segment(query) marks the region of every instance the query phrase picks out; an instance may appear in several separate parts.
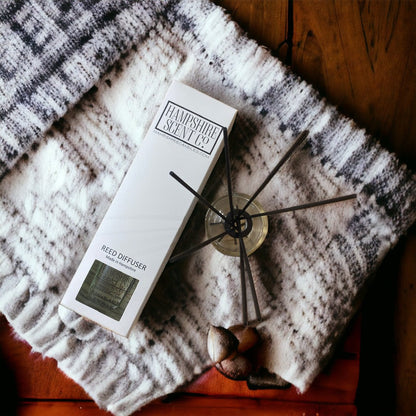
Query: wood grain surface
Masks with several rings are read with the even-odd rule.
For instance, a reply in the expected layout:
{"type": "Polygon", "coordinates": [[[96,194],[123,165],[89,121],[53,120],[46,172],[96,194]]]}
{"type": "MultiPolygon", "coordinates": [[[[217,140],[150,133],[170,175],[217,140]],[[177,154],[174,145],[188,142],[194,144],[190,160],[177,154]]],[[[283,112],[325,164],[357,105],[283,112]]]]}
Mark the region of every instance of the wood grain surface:
{"type": "MultiPolygon", "coordinates": [[[[250,409],[255,415],[260,403],[262,412],[266,412],[277,407],[290,413],[299,409],[320,411],[321,416],[334,414],[334,409],[338,409],[341,414],[355,415],[354,401],[359,374],[361,319],[359,315],[348,329],[343,342],[336,353],[334,358],[325,370],[316,380],[310,389],[301,396],[294,387],[282,390],[249,390],[245,381],[237,382],[224,378],[214,367],[179,392],[145,407],[147,414],[160,414],[162,407],[167,414],[178,415],[184,413],[184,407],[199,408],[202,414],[211,414],[212,409],[223,406],[223,410],[216,410],[217,414],[229,415],[241,408],[242,403],[249,403],[252,399],[258,404],[250,409]],[[212,397],[212,402],[204,399],[212,397]]],[[[14,372],[10,376],[3,370],[2,377],[8,381],[10,386],[13,379],[17,380],[17,386],[19,414],[31,416],[40,414],[47,416],[58,414],[59,411],[74,414],[102,415],[89,396],[74,382],[58,369],[55,359],[44,358],[38,353],[33,352],[27,343],[18,339],[4,317],[0,317],[0,342],[3,359],[14,372]]],[[[4,392],[2,403],[11,398],[10,391],[4,392]]],[[[144,414],[142,409],[137,415],[144,414]]],[[[249,408],[253,405],[244,405],[249,408]]]]}
{"type": "MultiPolygon", "coordinates": [[[[412,169],[416,171],[416,1],[376,0],[293,0],[285,1],[228,0],[216,2],[223,5],[250,35],[260,40],[299,75],[314,86],[327,100],[377,138],[384,147],[393,152],[412,169]],[[285,8],[287,12],[287,22],[278,21],[274,17],[285,8]],[[265,4],[272,12],[264,13],[265,4]]],[[[356,399],[359,415],[377,414],[416,415],[416,296],[416,259],[416,226],[413,226],[407,235],[387,257],[376,276],[363,305],[363,327],[360,382],[356,399]]]]}
{"type": "MultiPolygon", "coordinates": [[[[414,29],[416,20],[416,1],[410,0],[216,0],[249,35],[263,45],[308,82],[341,111],[378,138],[383,146],[395,153],[412,168],[416,170],[416,50],[414,29]]],[[[355,415],[370,415],[374,414],[406,416],[416,415],[416,229],[415,225],[384,261],[367,295],[358,321],[337,358],[306,395],[300,396],[295,390],[251,392],[242,385],[222,378],[214,371],[207,373],[188,387],[188,391],[147,405],[138,415],[217,415],[222,414],[271,415],[355,415]],[[359,370],[360,378],[355,398],[359,370]]],[[[6,358],[2,374],[9,381],[1,394],[4,411],[8,411],[6,404],[18,403],[19,415],[29,416],[76,415],[95,416],[109,414],[98,409],[85,392],[56,368],[56,362],[31,352],[29,345],[15,339],[4,319],[0,323],[0,348],[6,358]],[[14,400],[15,383],[19,397],[14,400]]]]}
{"type": "MultiPolygon", "coordinates": [[[[206,398],[197,398],[186,396],[181,396],[172,403],[157,401],[144,408],[137,416],[151,416],[155,415],[176,416],[216,416],[220,415],[235,416],[307,416],[353,416],[356,414],[354,405],[338,405],[322,403],[311,403],[305,409],[305,404],[300,403],[282,402],[267,400],[206,398]]],[[[53,403],[47,402],[24,402],[21,407],[21,412],[19,416],[101,416],[110,416],[110,413],[98,409],[92,403],[58,402],[53,403]]]]}

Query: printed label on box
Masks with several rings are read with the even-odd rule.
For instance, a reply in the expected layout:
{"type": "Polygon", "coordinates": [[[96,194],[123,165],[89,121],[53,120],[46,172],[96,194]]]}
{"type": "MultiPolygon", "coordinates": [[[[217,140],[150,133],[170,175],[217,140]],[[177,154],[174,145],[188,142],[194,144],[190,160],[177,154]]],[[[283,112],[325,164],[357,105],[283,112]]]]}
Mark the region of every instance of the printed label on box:
{"type": "Polygon", "coordinates": [[[166,134],[180,141],[200,150],[209,155],[211,154],[222,133],[222,126],[198,114],[171,101],[168,101],[156,126],[157,130],[166,134]]]}

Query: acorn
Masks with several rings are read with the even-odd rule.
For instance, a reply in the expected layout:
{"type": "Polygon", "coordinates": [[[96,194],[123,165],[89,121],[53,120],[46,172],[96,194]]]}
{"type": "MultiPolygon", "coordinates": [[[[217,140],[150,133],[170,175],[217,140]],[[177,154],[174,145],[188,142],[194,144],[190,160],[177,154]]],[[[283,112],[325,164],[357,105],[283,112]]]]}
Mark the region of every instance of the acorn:
{"type": "Polygon", "coordinates": [[[238,352],[241,353],[245,352],[250,349],[257,345],[260,340],[259,332],[253,327],[240,324],[229,327],[229,329],[235,336],[238,340],[239,344],[238,345],[238,352]]]}
{"type": "Polygon", "coordinates": [[[226,359],[216,364],[216,367],[219,372],[228,378],[235,380],[247,380],[253,368],[251,363],[248,358],[243,355],[237,354],[234,358],[226,359]]]}
{"type": "Polygon", "coordinates": [[[207,340],[207,345],[208,353],[211,359],[214,363],[218,363],[228,358],[233,357],[237,353],[237,349],[239,341],[232,332],[222,327],[210,325],[207,340]]]}

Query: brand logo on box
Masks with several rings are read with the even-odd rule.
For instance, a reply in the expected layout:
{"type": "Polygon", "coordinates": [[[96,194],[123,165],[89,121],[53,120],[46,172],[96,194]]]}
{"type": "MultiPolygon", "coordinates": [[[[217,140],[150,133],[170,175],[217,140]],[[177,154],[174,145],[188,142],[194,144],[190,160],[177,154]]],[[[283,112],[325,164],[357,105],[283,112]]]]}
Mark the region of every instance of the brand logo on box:
{"type": "Polygon", "coordinates": [[[174,138],[193,147],[198,149],[207,154],[210,155],[222,133],[222,127],[218,124],[210,120],[171,101],[168,101],[159,120],[156,125],[156,129],[161,132],[165,133],[174,138]]]}

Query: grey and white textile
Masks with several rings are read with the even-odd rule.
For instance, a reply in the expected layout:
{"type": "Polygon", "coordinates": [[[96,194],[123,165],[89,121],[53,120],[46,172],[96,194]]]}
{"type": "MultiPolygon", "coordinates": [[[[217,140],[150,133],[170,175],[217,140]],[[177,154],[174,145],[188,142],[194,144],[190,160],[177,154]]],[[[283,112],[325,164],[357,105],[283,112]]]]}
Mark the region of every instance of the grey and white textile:
{"type": "MultiPolygon", "coordinates": [[[[314,90],[243,33],[220,8],[206,0],[184,1],[67,1],[35,0],[0,2],[0,128],[2,180],[0,184],[0,309],[20,337],[29,342],[33,349],[57,360],[59,368],[81,385],[101,407],[121,416],[128,415],[155,398],[174,391],[210,366],[206,350],[208,324],[227,326],[241,321],[239,270],[238,260],[221,255],[208,246],[185,261],[166,268],[142,316],[128,339],[121,338],[59,307],[60,299],[132,160],[172,79],[180,80],[238,109],[238,117],[231,135],[234,190],[251,194],[303,129],[310,129],[309,139],[257,198],[267,210],[357,192],[358,200],[270,217],[270,232],[263,247],[250,257],[264,319],[260,329],[267,342],[265,365],[304,392],[328,359],[359,304],[373,274],[386,254],[416,219],[416,177],[372,138],[319,96],[314,90]]],[[[203,208],[197,208],[180,243],[184,248],[203,239],[203,208]]],[[[207,185],[206,194],[211,200],[225,192],[224,164],[221,159],[207,185]]]]}

